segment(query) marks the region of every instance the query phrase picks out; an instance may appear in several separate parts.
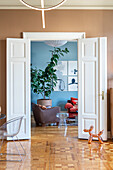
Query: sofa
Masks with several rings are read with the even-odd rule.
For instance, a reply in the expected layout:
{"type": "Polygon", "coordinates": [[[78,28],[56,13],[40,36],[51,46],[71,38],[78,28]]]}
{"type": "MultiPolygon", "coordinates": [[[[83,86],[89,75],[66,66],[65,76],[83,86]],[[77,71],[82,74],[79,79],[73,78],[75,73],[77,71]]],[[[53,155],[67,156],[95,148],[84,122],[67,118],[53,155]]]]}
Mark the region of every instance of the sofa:
{"type": "Polygon", "coordinates": [[[39,105],[32,103],[32,108],[35,121],[37,126],[39,126],[41,124],[43,126],[47,125],[45,124],[57,123],[58,126],[60,120],[57,116],[56,118],[56,114],[60,112],[60,107],[54,107],[50,108],[42,109],[39,105]]]}

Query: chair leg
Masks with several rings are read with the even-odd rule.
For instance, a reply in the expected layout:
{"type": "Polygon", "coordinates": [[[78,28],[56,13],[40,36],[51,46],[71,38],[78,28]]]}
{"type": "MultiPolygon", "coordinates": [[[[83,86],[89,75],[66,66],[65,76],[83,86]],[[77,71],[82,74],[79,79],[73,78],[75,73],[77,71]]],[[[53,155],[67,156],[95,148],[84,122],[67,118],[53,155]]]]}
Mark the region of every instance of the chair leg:
{"type": "MultiPolygon", "coordinates": [[[[20,151],[19,151],[15,141],[13,137],[12,137],[14,144],[15,142],[15,147],[18,153],[1,153],[1,155],[19,155],[20,156],[20,160],[0,160],[1,161],[6,161],[15,162],[19,162],[23,161],[22,155],[24,155],[25,157],[26,153],[24,149],[17,136],[16,137],[21,147],[24,152],[24,154],[21,154],[20,151]]],[[[3,142],[2,143],[3,145],[3,142]]],[[[1,144],[1,146],[2,146],[2,145],[1,144]]]]}
{"type": "Polygon", "coordinates": [[[20,154],[26,156],[26,152],[24,148],[19,140],[17,136],[16,137],[24,153],[22,154],[20,154]]]}
{"type": "Polygon", "coordinates": [[[15,141],[13,138],[14,144],[15,142],[15,147],[17,151],[19,156],[20,156],[21,159],[19,160],[16,161],[20,161],[19,162],[23,160],[22,155],[21,157],[20,151],[19,151],[15,141]]]}
{"type": "Polygon", "coordinates": [[[67,134],[67,125],[65,125],[65,129],[64,138],[67,134]]]}

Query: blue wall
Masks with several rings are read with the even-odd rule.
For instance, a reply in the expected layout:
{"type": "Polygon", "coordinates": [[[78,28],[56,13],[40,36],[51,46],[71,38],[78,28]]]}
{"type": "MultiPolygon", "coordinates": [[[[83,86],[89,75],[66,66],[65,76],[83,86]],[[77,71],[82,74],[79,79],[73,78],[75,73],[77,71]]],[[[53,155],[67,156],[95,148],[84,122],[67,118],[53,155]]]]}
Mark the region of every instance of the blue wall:
{"type": "MultiPolygon", "coordinates": [[[[47,65],[51,58],[51,55],[50,50],[54,48],[47,45],[43,42],[31,42],[31,62],[33,67],[35,67],[36,66],[37,68],[44,69],[47,65]]],[[[68,99],[69,101],[70,97],[78,97],[78,92],[72,91],[71,92],[67,91],[63,91],[57,92],[59,91],[53,91],[51,95],[52,102],[52,106],[60,106],[61,108],[61,110],[65,110],[64,107],[68,99]]],[[[77,42],[68,42],[68,43],[61,47],[60,47],[61,49],[68,48],[69,52],[69,53],[64,56],[60,58],[60,60],[65,61],[72,61],[77,60],[77,42]]],[[[35,94],[31,92],[31,101],[34,103],[36,103],[38,98],[39,99],[43,97],[40,95],[35,94]]]]}

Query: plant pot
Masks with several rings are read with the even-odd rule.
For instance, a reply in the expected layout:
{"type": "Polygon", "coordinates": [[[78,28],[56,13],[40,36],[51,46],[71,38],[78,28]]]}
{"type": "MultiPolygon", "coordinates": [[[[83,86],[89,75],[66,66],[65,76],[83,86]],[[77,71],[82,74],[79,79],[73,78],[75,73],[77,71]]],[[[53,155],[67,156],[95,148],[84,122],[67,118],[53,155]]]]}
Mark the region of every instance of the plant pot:
{"type": "Polygon", "coordinates": [[[37,102],[37,104],[43,105],[47,107],[52,107],[52,100],[50,99],[38,99],[37,102]]]}

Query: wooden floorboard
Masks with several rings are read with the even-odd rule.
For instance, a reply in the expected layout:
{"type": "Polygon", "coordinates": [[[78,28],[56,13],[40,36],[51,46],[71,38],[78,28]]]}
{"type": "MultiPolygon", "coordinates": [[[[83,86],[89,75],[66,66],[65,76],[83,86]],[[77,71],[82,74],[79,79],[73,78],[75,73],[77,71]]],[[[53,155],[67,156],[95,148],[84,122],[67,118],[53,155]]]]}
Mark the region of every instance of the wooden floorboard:
{"type": "MultiPolygon", "coordinates": [[[[0,162],[0,170],[4,169],[13,170],[23,169],[26,170],[112,170],[113,168],[113,145],[112,141],[105,142],[102,146],[97,142],[92,141],[92,144],[88,144],[86,140],[79,140],[77,137],[78,132],[78,128],[73,126],[69,126],[67,130],[67,135],[68,136],[64,137],[64,128],[59,129],[57,126],[38,127],[37,128],[33,122],[32,132],[32,136],[31,140],[21,141],[25,149],[27,154],[23,162],[21,163],[4,162],[0,162]]],[[[10,151],[15,152],[14,142],[5,142],[2,150],[10,152],[10,151]]],[[[4,156],[6,157],[2,157],[2,159],[14,159],[14,157],[10,156],[4,156]]],[[[16,156],[16,160],[20,158],[16,156]]],[[[20,146],[18,145],[18,146],[20,150],[20,146]]]]}

